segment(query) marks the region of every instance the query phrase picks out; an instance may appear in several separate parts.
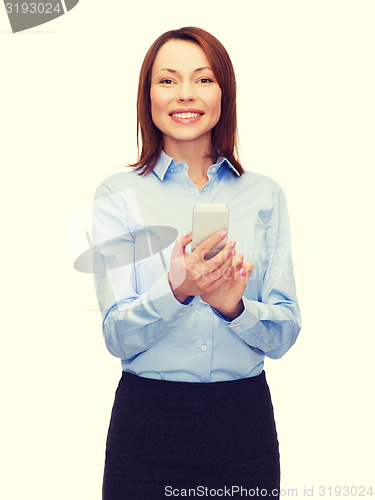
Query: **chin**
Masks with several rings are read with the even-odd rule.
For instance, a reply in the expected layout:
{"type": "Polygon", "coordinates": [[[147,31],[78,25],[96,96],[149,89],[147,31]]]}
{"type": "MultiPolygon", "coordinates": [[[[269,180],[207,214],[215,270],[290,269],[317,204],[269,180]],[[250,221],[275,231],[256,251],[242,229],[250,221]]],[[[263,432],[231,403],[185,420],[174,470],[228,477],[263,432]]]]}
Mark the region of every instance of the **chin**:
{"type": "Polygon", "coordinates": [[[203,136],[211,132],[204,131],[200,133],[199,132],[195,132],[191,130],[183,130],[178,132],[174,131],[173,132],[165,131],[164,133],[171,138],[176,140],[189,141],[197,140],[201,138],[203,136]]]}

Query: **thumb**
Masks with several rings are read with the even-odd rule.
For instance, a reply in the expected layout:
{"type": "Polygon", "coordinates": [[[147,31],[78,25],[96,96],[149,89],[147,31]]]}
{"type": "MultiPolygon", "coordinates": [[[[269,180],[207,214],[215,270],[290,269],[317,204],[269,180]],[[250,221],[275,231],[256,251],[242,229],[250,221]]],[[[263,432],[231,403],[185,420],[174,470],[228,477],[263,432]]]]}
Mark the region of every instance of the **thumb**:
{"type": "Polygon", "coordinates": [[[184,236],[182,236],[178,237],[173,248],[172,253],[172,257],[175,258],[180,256],[184,253],[185,253],[186,246],[192,241],[192,232],[190,231],[184,236]]]}
{"type": "Polygon", "coordinates": [[[180,241],[181,247],[183,252],[185,252],[186,247],[190,242],[191,244],[192,238],[192,232],[190,231],[184,236],[180,237],[180,241]]]}

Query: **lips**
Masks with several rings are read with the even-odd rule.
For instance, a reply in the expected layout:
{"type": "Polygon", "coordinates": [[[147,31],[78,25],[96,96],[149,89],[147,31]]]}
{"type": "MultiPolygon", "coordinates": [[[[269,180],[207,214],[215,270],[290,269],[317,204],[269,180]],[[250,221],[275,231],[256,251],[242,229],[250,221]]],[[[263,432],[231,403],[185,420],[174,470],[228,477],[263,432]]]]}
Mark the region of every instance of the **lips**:
{"type": "Polygon", "coordinates": [[[168,115],[172,117],[172,118],[189,120],[198,118],[204,114],[202,110],[194,108],[182,109],[184,108],[180,108],[174,110],[168,115]]]}
{"type": "Polygon", "coordinates": [[[201,119],[204,114],[202,110],[192,108],[186,109],[176,109],[172,111],[169,115],[173,122],[184,125],[188,125],[193,124],[201,119]]]}

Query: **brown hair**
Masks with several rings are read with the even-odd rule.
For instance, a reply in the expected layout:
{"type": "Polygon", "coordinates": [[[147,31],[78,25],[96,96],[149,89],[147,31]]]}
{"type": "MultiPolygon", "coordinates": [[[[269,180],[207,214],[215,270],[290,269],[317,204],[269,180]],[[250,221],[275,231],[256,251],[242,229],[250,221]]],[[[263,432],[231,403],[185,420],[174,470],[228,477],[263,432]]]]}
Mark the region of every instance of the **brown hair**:
{"type": "Polygon", "coordinates": [[[221,155],[227,158],[241,175],[244,171],[238,159],[238,140],[236,102],[236,83],[234,71],[230,58],[225,48],[213,35],[202,29],[195,27],[184,27],[179,29],[166,32],[156,39],[148,51],[143,62],[140,73],[137,100],[137,135],[138,161],[127,166],[142,170],[139,175],[149,174],[154,168],[163,148],[163,140],[161,131],[154,125],[151,115],[151,101],[150,97],[151,75],[153,64],[159,49],[168,41],[172,39],[185,40],[195,42],[201,47],[212,67],[214,74],[222,91],[221,104],[221,116],[211,133],[211,139],[212,149],[209,155],[214,159],[221,155]],[[139,156],[139,137],[141,133],[142,150],[139,156]]]}

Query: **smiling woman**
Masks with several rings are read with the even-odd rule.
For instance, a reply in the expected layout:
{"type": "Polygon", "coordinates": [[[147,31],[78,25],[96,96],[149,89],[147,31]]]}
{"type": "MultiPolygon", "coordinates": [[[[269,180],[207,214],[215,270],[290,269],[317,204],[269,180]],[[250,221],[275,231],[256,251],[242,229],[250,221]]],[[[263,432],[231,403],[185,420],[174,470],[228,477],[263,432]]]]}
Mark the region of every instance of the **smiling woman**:
{"type": "MultiPolygon", "coordinates": [[[[162,120],[165,126],[168,122],[162,114],[194,112],[201,113],[209,112],[209,116],[197,121],[197,128],[208,128],[208,117],[212,128],[205,140],[209,137],[208,151],[203,152],[207,159],[215,160],[220,155],[225,156],[241,175],[243,169],[238,159],[236,96],[236,80],[232,64],[226,49],[213,35],[201,29],[189,27],[164,33],[153,43],[146,55],[141,69],[138,89],[137,110],[138,132],[137,140],[138,148],[142,142],[142,148],[138,162],[129,166],[137,168],[144,174],[151,172],[155,166],[163,147],[161,139],[161,131],[153,119],[162,120]],[[204,109],[206,103],[210,109],[204,109]]],[[[186,124],[191,123],[177,121],[181,116],[175,116],[175,123],[186,124]]],[[[188,140],[190,132],[181,129],[179,133],[186,133],[188,140]]]]}
{"type": "Polygon", "coordinates": [[[156,500],[165,498],[170,489],[206,487],[218,490],[236,485],[242,489],[230,495],[239,497],[243,489],[262,491],[261,495],[277,498],[280,484],[279,448],[271,398],[263,367],[265,357],[280,358],[295,343],[301,324],[292,268],[288,214],[285,198],[280,186],[270,178],[243,169],[237,156],[236,86],[232,64],[225,49],[216,38],[202,29],[187,27],[165,33],[152,44],[142,65],[138,90],[138,147],[141,135],[142,149],[134,168],[105,179],[96,191],[93,216],[93,244],[100,247],[100,268],[94,276],[97,296],[103,316],[103,332],[108,351],[121,359],[123,373],[116,392],[107,439],[103,491],[103,500],[156,500]],[[208,253],[227,236],[227,230],[215,232],[189,253],[186,248],[192,242],[191,217],[195,203],[228,205],[231,238],[213,258],[205,259],[208,253]],[[171,227],[180,235],[173,246],[160,246],[160,255],[136,249],[149,247],[150,228],[171,227]],[[130,259],[129,265],[113,268],[113,249],[110,244],[115,237],[130,259]]]}
{"type": "MultiPolygon", "coordinates": [[[[218,123],[221,113],[221,90],[206,55],[198,44],[181,40],[170,40],[163,45],[156,56],[152,71],[150,95],[151,103],[151,114],[154,125],[163,133],[164,151],[170,156],[175,157],[182,140],[184,149],[187,149],[189,143],[203,153],[211,151],[211,131],[218,123]]],[[[213,160],[206,158],[208,168],[213,160]]]]}

